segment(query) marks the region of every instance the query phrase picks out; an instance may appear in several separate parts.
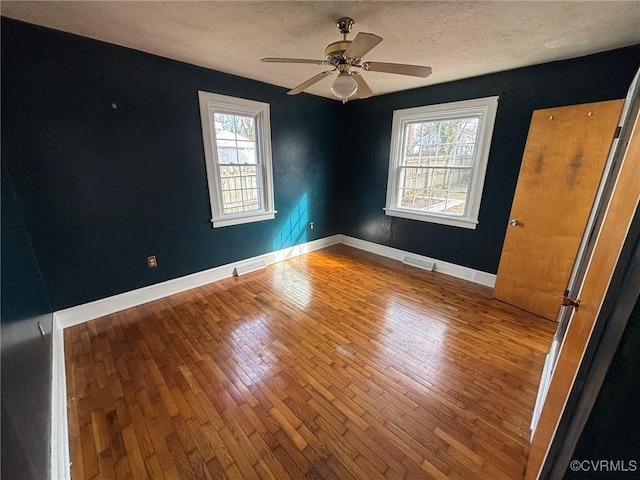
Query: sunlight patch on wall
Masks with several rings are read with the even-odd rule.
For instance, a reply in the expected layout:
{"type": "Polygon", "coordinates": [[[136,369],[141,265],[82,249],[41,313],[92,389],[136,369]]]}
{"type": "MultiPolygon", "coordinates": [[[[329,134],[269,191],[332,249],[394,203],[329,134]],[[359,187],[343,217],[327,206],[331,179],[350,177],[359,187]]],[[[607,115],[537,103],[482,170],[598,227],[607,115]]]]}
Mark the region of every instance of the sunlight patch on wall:
{"type": "Polygon", "coordinates": [[[273,250],[278,250],[292,246],[298,243],[307,242],[307,228],[309,216],[308,213],[308,194],[305,192],[292,210],[290,215],[286,218],[280,230],[276,235],[272,243],[273,250]]]}

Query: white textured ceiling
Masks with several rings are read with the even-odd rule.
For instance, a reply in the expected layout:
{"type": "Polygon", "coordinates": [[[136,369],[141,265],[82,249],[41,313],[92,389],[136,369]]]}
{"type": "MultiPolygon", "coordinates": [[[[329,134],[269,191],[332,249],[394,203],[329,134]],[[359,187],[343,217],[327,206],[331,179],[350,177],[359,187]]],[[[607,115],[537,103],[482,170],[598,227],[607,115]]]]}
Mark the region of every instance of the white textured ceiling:
{"type": "MultiPolygon", "coordinates": [[[[263,2],[119,1],[35,1],[3,1],[0,5],[2,15],[209,68],[290,88],[325,69],[325,66],[259,63],[260,58],[270,56],[322,59],[325,46],[341,38],[334,22],[343,15],[355,19],[354,33],[364,31],[382,36],[385,40],[366,56],[364,60],[430,65],[434,73],[426,79],[372,72],[362,72],[376,95],[603,51],[640,43],[640,1],[599,2],[595,1],[520,1],[498,2],[474,1],[382,1],[336,2],[314,1],[263,2]]],[[[309,89],[309,93],[332,98],[329,89],[331,79],[324,79],[309,89]]]]}

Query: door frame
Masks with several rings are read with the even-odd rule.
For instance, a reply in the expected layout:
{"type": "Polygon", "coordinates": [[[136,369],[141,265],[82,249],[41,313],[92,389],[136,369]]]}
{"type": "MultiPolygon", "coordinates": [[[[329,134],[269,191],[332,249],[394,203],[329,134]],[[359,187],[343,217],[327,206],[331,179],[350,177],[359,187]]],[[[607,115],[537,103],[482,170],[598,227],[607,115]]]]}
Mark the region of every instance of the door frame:
{"type": "Polygon", "coordinates": [[[569,394],[565,408],[540,473],[540,478],[562,478],[568,467],[580,437],[595,403],[639,295],[640,291],[640,209],[636,209],[632,223],[624,244],[590,340],[587,345],[583,359],[578,369],[574,386],[569,394]]]}
{"type": "MultiPolygon", "coordinates": [[[[614,140],[603,171],[603,177],[597,189],[593,207],[588,219],[585,229],[565,291],[565,296],[576,299],[584,278],[591,255],[597,239],[597,233],[601,227],[608,202],[613,190],[620,167],[622,154],[620,145],[627,145],[633,132],[633,124],[640,108],[640,71],[639,69],[628,91],[618,125],[621,130],[614,140]]],[[[534,409],[531,426],[531,437],[535,432],[538,418],[543,406],[560,351],[561,346],[573,312],[572,308],[560,308],[556,320],[558,326],[542,372],[540,385],[534,409]]]]}
{"type": "MultiPolygon", "coordinates": [[[[581,434],[592,410],[640,292],[640,206],[636,206],[625,240],[583,356],[554,434],[552,438],[537,478],[560,478],[565,474],[581,434]]],[[[615,149],[616,164],[612,166],[605,183],[598,193],[598,201],[591,216],[568,287],[574,296],[581,285],[589,258],[598,236],[592,233],[599,231],[619,168],[635,128],[636,135],[640,135],[640,70],[638,70],[629,90],[621,118],[622,131],[615,149]]],[[[569,316],[571,312],[560,312],[559,330],[563,328],[563,315],[569,316]]]]}
{"type": "MultiPolygon", "coordinates": [[[[624,152],[621,152],[621,145],[627,146],[633,132],[634,122],[640,109],[640,70],[637,71],[628,91],[618,125],[620,130],[619,134],[613,141],[609,157],[606,162],[602,180],[597,191],[593,208],[588,220],[585,230],[566,289],[568,298],[575,298],[578,294],[588,266],[589,260],[597,239],[595,234],[602,224],[606,207],[613,190],[620,167],[622,157],[624,152]]],[[[564,308],[560,311],[557,320],[560,324],[559,330],[566,329],[573,310],[564,308]]]]}

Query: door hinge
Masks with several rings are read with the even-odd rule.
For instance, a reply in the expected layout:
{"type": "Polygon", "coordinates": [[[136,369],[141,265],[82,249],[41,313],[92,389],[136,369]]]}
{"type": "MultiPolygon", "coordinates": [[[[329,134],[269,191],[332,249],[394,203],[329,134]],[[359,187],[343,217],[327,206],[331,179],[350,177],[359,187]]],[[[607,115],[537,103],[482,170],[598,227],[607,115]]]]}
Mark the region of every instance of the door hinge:
{"type": "Polygon", "coordinates": [[[580,299],[576,299],[574,300],[565,295],[562,298],[561,302],[561,306],[574,308],[576,310],[579,308],[581,301],[580,299]]]}
{"type": "Polygon", "coordinates": [[[618,126],[615,131],[614,138],[615,139],[620,137],[622,127],[620,126],[618,126]]]}

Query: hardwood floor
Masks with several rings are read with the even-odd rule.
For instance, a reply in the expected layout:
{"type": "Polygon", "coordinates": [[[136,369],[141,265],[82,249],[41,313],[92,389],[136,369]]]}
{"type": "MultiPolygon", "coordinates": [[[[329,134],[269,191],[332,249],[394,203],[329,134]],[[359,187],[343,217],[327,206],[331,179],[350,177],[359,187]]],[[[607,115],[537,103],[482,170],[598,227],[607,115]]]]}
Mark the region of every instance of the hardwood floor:
{"type": "Polygon", "coordinates": [[[550,346],[555,324],[490,298],[490,289],[338,245],[268,267],[262,271],[222,281],[64,330],[65,344],[72,479],[198,479],[303,479],[512,479],[523,478],[528,450],[528,430],[544,356],[550,346]]]}

